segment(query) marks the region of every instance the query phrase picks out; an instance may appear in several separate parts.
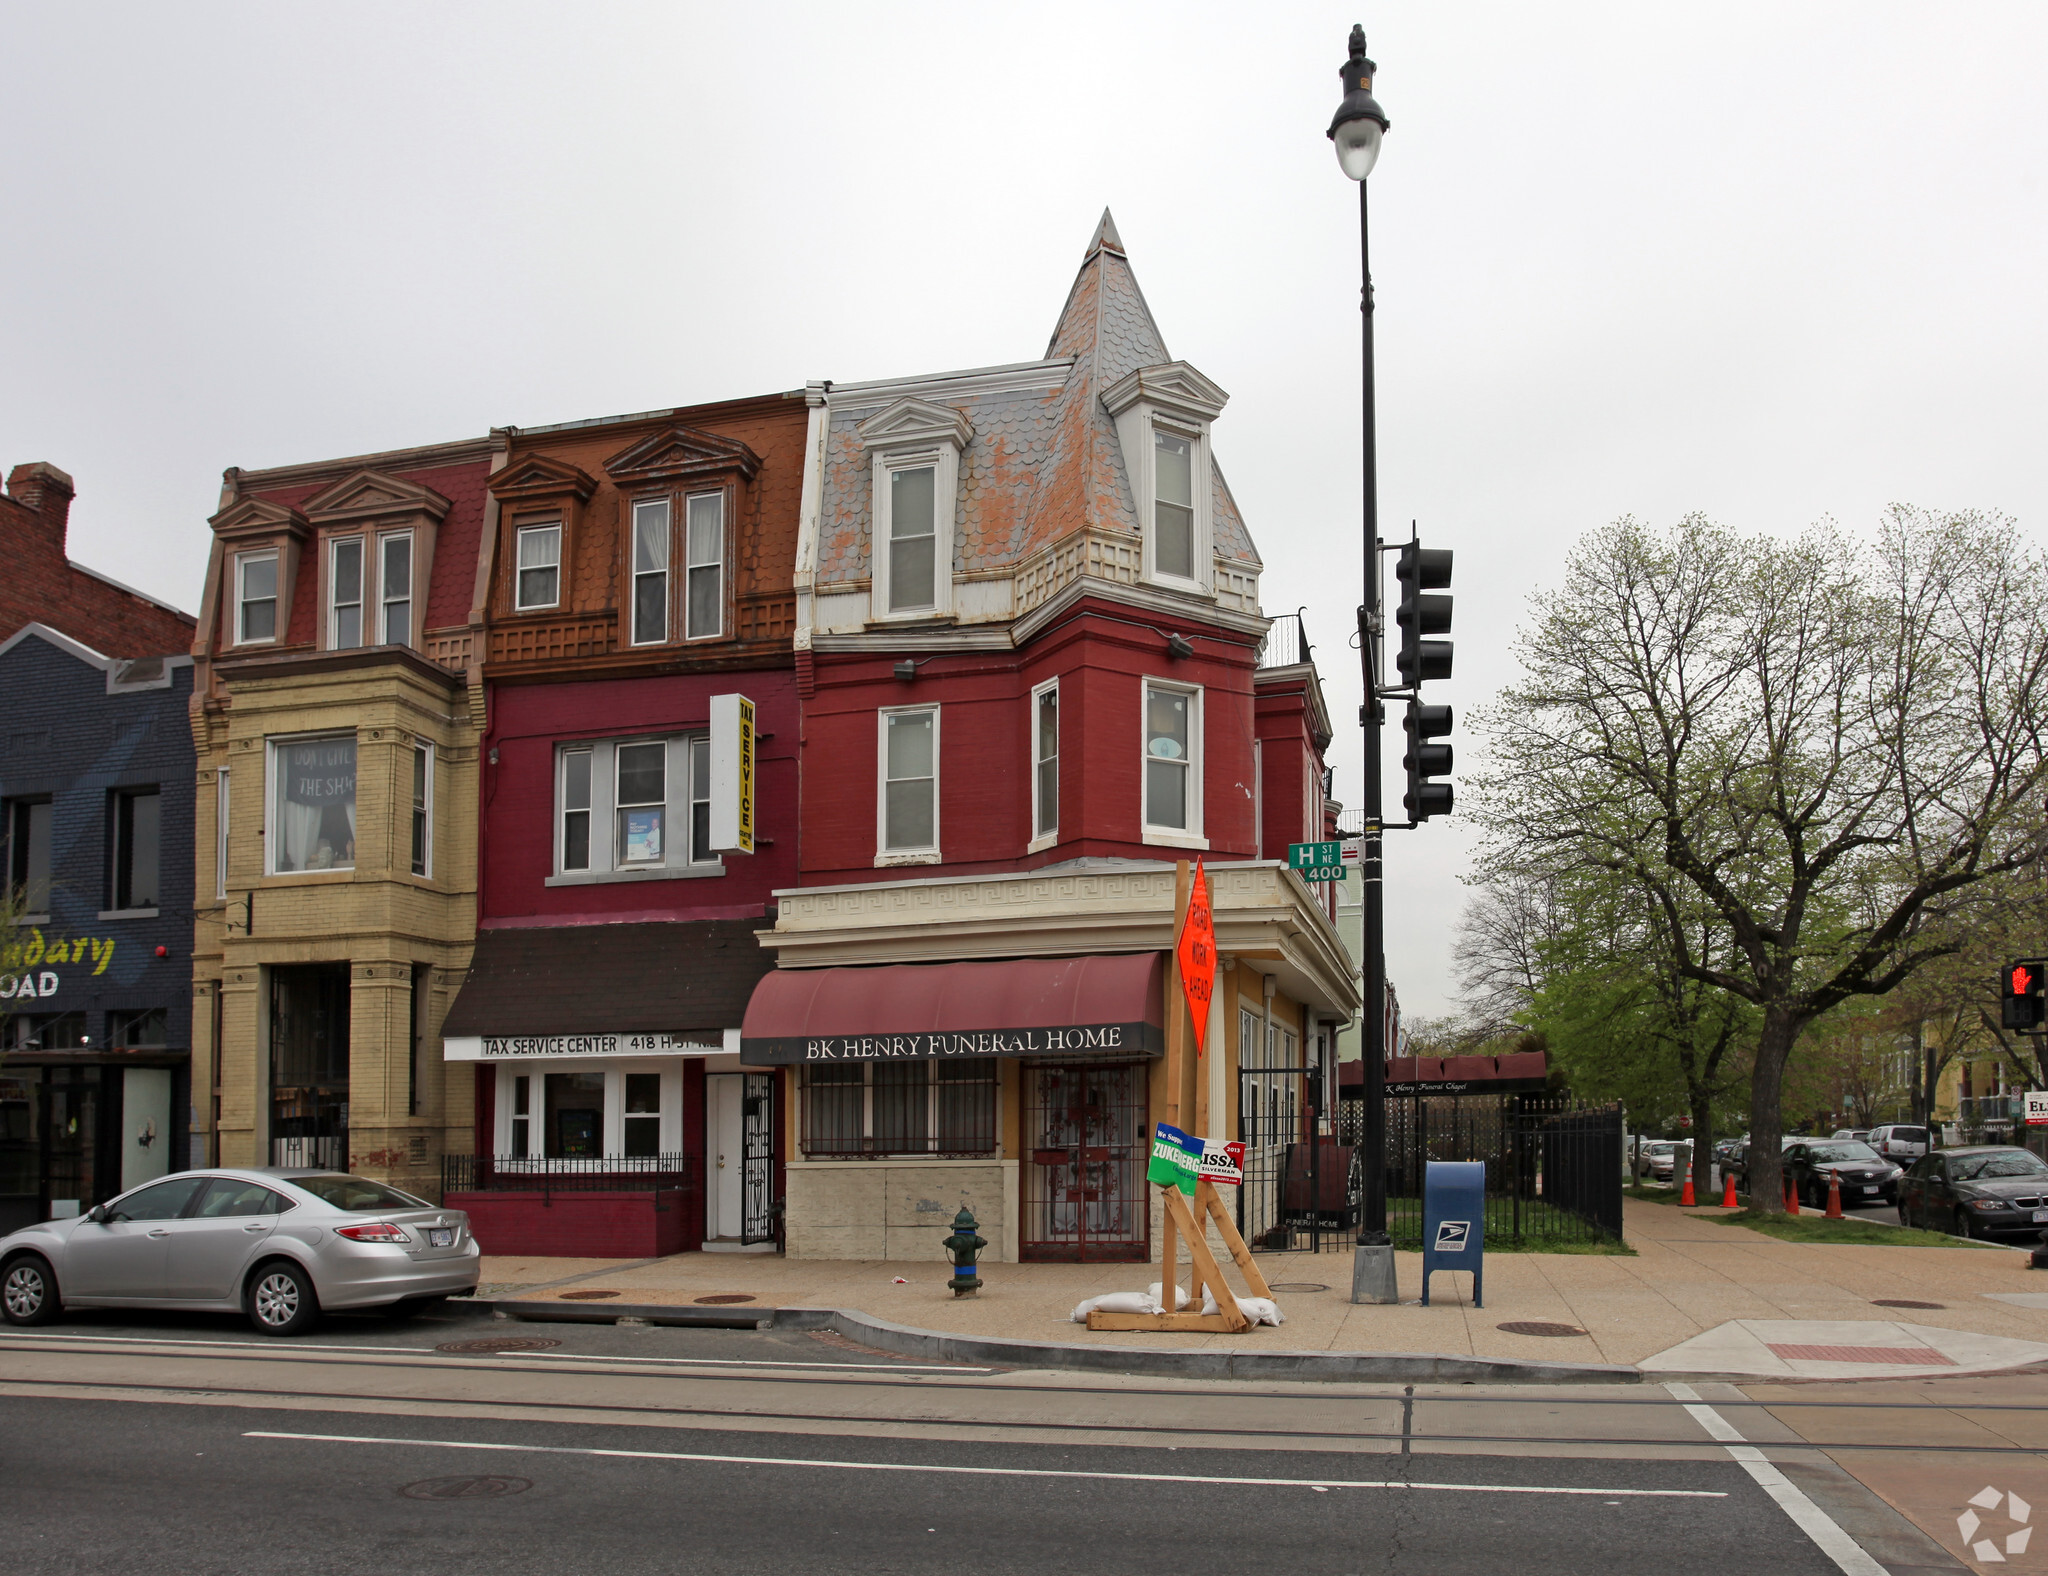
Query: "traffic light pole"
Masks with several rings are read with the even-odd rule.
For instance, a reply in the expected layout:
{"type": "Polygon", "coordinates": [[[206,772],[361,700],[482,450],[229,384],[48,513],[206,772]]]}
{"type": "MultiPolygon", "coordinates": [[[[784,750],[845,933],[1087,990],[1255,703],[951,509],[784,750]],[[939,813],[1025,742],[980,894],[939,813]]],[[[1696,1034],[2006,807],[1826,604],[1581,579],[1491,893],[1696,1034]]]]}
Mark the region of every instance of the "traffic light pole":
{"type": "Polygon", "coordinates": [[[1393,1252],[1387,1230],[1386,1171],[1384,898],[1383,865],[1382,709],[1377,661],[1382,632],[1376,462],[1376,421],[1373,290],[1370,273],[1368,179],[1358,184],[1361,257],[1364,597],[1360,621],[1364,683],[1363,728],[1363,829],[1359,866],[1363,915],[1361,1034],[1364,1115],[1362,1216],[1354,1262],[1352,1302],[1390,1304],[1399,1301],[1393,1252]]]}

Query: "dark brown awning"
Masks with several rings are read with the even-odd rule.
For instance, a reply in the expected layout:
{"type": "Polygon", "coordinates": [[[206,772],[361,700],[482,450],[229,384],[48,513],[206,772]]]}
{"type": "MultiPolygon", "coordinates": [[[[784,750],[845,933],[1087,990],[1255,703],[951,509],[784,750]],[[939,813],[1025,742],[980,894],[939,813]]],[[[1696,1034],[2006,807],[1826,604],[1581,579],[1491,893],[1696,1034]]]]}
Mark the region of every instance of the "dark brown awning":
{"type": "Polygon", "coordinates": [[[467,978],[443,1026],[447,1037],[706,1032],[713,1035],[740,1023],[757,980],[773,969],[773,955],[761,948],[754,934],[766,921],[754,919],[503,928],[480,931],[467,978]]]}
{"type": "Polygon", "coordinates": [[[745,1012],[741,1042],[742,1062],[759,1065],[938,1057],[1031,1056],[1125,1058],[1163,1054],[1163,955],[1158,952],[1084,957],[779,970],[762,977],[745,1012]]]}

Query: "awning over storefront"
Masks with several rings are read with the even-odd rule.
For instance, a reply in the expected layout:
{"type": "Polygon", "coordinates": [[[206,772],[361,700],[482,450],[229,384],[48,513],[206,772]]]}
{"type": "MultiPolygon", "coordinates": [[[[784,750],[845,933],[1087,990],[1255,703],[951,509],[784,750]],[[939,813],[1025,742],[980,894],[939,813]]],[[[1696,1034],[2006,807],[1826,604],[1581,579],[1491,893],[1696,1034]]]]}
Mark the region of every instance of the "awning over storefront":
{"type": "Polygon", "coordinates": [[[742,1062],[763,1065],[942,1057],[1035,1056],[1122,1059],[1163,1055],[1163,954],[1151,952],[1101,956],[778,970],[761,979],[746,1010],[741,1039],[742,1062]]]}
{"type": "Polygon", "coordinates": [[[442,1028],[450,1059],[489,1059],[518,1055],[699,1054],[726,1048],[727,1031],[740,1023],[757,980],[773,969],[773,959],[754,938],[761,919],[485,929],[479,933],[467,978],[442,1028]]]}

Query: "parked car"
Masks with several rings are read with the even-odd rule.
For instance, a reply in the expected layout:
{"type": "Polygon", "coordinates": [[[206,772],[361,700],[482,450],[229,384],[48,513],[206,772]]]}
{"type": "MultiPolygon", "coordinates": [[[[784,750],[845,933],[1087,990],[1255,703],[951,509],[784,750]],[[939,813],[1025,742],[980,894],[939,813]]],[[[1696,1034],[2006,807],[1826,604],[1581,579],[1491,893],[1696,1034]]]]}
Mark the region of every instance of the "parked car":
{"type": "Polygon", "coordinates": [[[29,1226],[0,1239],[0,1313],[13,1325],[43,1325],[70,1308],[127,1307],[243,1312],[264,1335],[294,1335],[313,1325],[323,1310],[380,1309],[407,1316],[477,1285],[481,1257],[464,1212],[435,1206],[374,1180],[308,1168],[188,1171],[136,1188],[79,1216],[29,1226]]]}
{"type": "Polygon", "coordinates": [[[1781,1162],[1782,1174],[1791,1181],[1802,1204],[1824,1209],[1827,1203],[1831,1174],[1840,1177],[1841,1201],[1844,1209],[1873,1204],[1895,1204],[1902,1168],[1883,1159],[1865,1143],[1845,1140],[1801,1140],[1786,1147],[1781,1162]]]}
{"type": "Polygon", "coordinates": [[[1900,1217],[1903,1224],[1948,1231],[1967,1237],[2038,1239],[2048,1225],[2048,1163],[2026,1150],[2009,1146],[1972,1146],[1926,1155],[1909,1167],[1901,1185],[1900,1217]]]}
{"type": "Polygon", "coordinates": [[[1926,1126],[1906,1124],[1890,1124],[1873,1128],[1865,1139],[1877,1153],[1895,1163],[1903,1166],[1930,1153],[1930,1133],[1926,1126]]]}
{"type": "Polygon", "coordinates": [[[1634,1165],[1636,1177],[1640,1180],[1654,1180],[1667,1183],[1672,1182],[1681,1152],[1690,1155],[1690,1145],[1676,1141],[1654,1140],[1641,1143],[1637,1152],[1634,1165]]]}
{"type": "MultiPolygon", "coordinates": [[[[1752,1146],[1745,1134],[1739,1149],[1728,1165],[1736,1177],[1738,1189],[1748,1192],[1749,1157],[1752,1146]]],[[[1780,1142],[1781,1154],[1794,1145],[1814,1141],[1800,1135],[1782,1135],[1780,1142]]]]}
{"type": "Polygon", "coordinates": [[[1835,1131],[1830,1137],[1835,1140],[1867,1141],[1870,1129],[1855,1129],[1843,1128],[1835,1131]]]}

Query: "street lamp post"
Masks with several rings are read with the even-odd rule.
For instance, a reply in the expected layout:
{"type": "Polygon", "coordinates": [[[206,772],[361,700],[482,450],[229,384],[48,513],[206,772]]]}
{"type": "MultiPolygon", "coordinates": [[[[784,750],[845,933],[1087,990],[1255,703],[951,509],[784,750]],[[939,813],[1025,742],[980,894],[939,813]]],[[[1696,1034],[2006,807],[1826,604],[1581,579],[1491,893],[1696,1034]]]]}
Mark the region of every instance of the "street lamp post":
{"type": "Polygon", "coordinates": [[[1359,865],[1363,910],[1361,1037],[1364,1113],[1363,1210],[1354,1262],[1352,1302],[1389,1304],[1399,1301],[1393,1252],[1386,1225],[1385,1005],[1383,842],[1380,687],[1376,670],[1380,624],[1374,359],[1374,304],[1370,270],[1368,180],[1389,123],[1370,91],[1376,66],[1367,56],[1363,26],[1353,26],[1348,58],[1340,72],[1345,93],[1328,131],[1344,174],[1358,184],[1361,267],[1364,584],[1360,628],[1365,701],[1362,710],[1364,761],[1363,831],[1359,865]]]}

